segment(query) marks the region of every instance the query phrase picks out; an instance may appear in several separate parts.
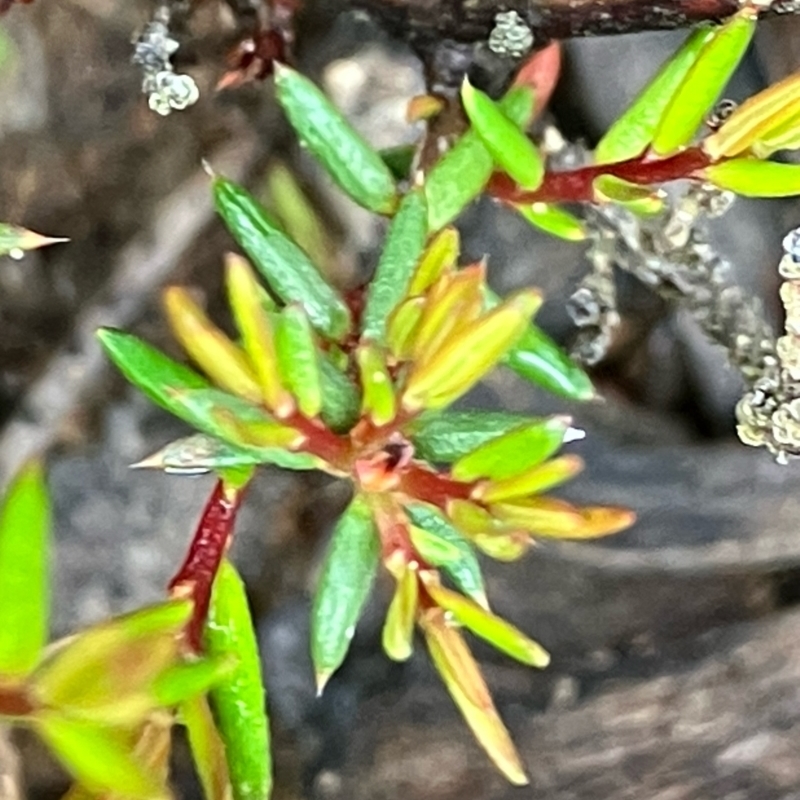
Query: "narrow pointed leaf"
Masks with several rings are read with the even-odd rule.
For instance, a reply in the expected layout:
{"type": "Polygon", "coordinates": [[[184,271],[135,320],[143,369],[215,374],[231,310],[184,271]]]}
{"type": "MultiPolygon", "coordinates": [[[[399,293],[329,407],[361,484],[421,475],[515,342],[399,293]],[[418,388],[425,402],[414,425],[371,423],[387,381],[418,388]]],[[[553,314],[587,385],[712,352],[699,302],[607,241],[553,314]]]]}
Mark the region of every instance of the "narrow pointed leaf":
{"type": "Polygon", "coordinates": [[[275,340],[279,370],[283,381],[295,397],[301,412],[309,418],[317,417],[322,407],[322,380],[318,353],[310,320],[301,306],[291,305],[286,307],[279,316],[275,334],[275,340]]]}
{"type": "Polygon", "coordinates": [[[187,731],[187,736],[196,770],[201,782],[206,800],[230,800],[231,789],[224,743],[216,729],[214,720],[207,699],[201,695],[183,703],[181,707],[181,717],[187,731]]]}
{"type": "Polygon", "coordinates": [[[62,237],[53,237],[45,236],[18,226],[7,223],[0,223],[0,256],[9,255],[19,259],[25,251],[36,249],[53,244],[70,241],[62,237]]]}
{"type": "Polygon", "coordinates": [[[170,474],[180,474],[192,475],[203,474],[216,470],[250,466],[261,464],[273,464],[288,469],[305,470],[319,468],[321,462],[316,457],[306,453],[297,453],[277,448],[262,448],[237,446],[205,434],[196,434],[173,441],[151,456],[133,465],[133,468],[161,469],[170,474]]]}
{"type": "Polygon", "coordinates": [[[477,636],[483,639],[499,650],[526,665],[541,668],[547,667],[550,661],[550,656],[542,646],[528,637],[514,626],[491,613],[472,601],[443,587],[432,584],[425,587],[438,606],[451,613],[457,621],[477,636]]]}
{"type": "Polygon", "coordinates": [[[37,664],[47,641],[49,601],[48,561],[50,530],[50,503],[41,466],[38,462],[28,462],[11,482],[0,508],[0,613],[0,674],[8,676],[23,676],[37,664]]]}
{"type": "Polygon", "coordinates": [[[580,457],[570,454],[553,459],[513,477],[504,480],[492,481],[480,487],[476,495],[482,502],[491,503],[522,497],[545,491],[556,486],[573,477],[583,469],[583,461],[580,457]]]}
{"type": "Polygon", "coordinates": [[[283,417],[294,411],[294,400],[281,383],[277,359],[274,333],[268,312],[264,309],[259,296],[259,285],[248,263],[241,257],[229,254],[226,260],[226,281],[230,306],[242,339],[242,344],[248,356],[251,368],[260,390],[259,394],[268,408],[283,417]]]}
{"type": "Polygon", "coordinates": [[[514,205],[515,209],[529,222],[534,226],[547,233],[562,239],[575,242],[586,240],[587,234],[583,222],[575,216],[552,204],[535,203],[531,205],[514,205]]]}
{"type": "Polygon", "coordinates": [[[628,182],[611,175],[601,175],[593,181],[594,200],[599,203],[615,203],[640,216],[651,216],[659,213],[664,209],[666,201],[665,194],[648,186],[644,186],[628,182]]]}
{"type": "Polygon", "coordinates": [[[456,545],[439,536],[414,525],[410,525],[408,529],[410,540],[415,552],[428,564],[437,567],[460,559],[462,554],[461,549],[456,545]]]}
{"type": "Polygon", "coordinates": [[[401,361],[409,360],[413,352],[417,327],[422,317],[426,302],[424,297],[418,296],[409,298],[397,306],[389,317],[387,327],[387,344],[392,355],[397,359],[401,361]]]}
{"type": "Polygon", "coordinates": [[[362,335],[380,344],[385,341],[387,319],[390,313],[406,296],[413,272],[423,252],[427,233],[427,208],[424,195],[420,190],[413,190],[404,197],[388,231],[387,238],[373,278],[369,285],[362,322],[362,335]]]}
{"type": "Polygon", "coordinates": [[[243,583],[232,564],[224,559],[214,582],[208,618],[204,634],[205,647],[209,656],[236,659],[236,666],[230,675],[212,688],[210,698],[219,734],[224,743],[232,789],[233,800],[268,800],[272,784],[269,726],[266,711],[266,697],[262,679],[259,652],[243,583]]]}
{"type": "Polygon", "coordinates": [[[350,312],[341,296],[328,284],[308,257],[277,225],[254,198],[243,187],[217,176],[212,183],[216,207],[232,236],[244,250],[277,296],[287,303],[296,302],[301,303],[316,328],[332,339],[341,339],[351,327],[350,312]]]}
{"type": "Polygon", "coordinates": [[[523,378],[555,394],[571,400],[587,401],[597,396],[591,380],[582,368],[573,362],[559,346],[537,326],[531,325],[505,355],[503,363],[523,378]]]}
{"type": "Polygon", "coordinates": [[[195,697],[206,694],[211,687],[230,676],[237,664],[233,658],[212,658],[206,657],[200,660],[179,663],[171,667],[157,677],[152,686],[152,692],[157,705],[166,708],[171,708],[195,697]]]}
{"type": "Polygon", "coordinates": [[[484,93],[473,87],[466,78],[460,91],[465,111],[475,130],[497,165],[524,189],[533,190],[540,185],[544,176],[544,163],[534,144],[504,112],[501,107],[484,93]]]}
{"type": "Polygon", "coordinates": [[[595,162],[602,164],[626,160],[640,155],[650,144],[659,121],[672,97],[683,81],[704,46],[715,34],[713,28],[703,27],[689,35],[681,47],[660,69],[654,78],[609,129],[599,142],[595,151],[595,162]]]}
{"type": "Polygon", "coordinates": [[[326,169],[337,184],[356,202],[373,211],[380,213],[392,213],[396,203],[396,189],[393,176],[379,155],[369,146],[318,88],[308,79],[288,67],[276,65],[275,79],[277,98],[303,144],[326,169]]]}
{"type": "MultiPolygon", "coordinates": [[[[426,177],[424,188],[428,209],[428,228],[430,232],[438,231],[458,216],[483,190],[491,176],[494,166],[493,158],[475,131],[470,130],[440,159],[426,177]]],[[[533,93],[527,87],[514,87],[504,96],[499,105],[503,113],[521,128],[527,125],[533,113],[533,93]]]]}
{"type": "Polygon", "coordinates": [[[657,125],[652,144],[653,150],[660,155],[671,153],[690,142],[706,116],[710,112],[744,55],[755,32],[757,13],[749,7],[742,10],[716,30],[712,38],[705,44],[668,103],[657,125]]]}
{"type": "MultiPolygon", "coordinates": [[[[470,545],[456,528],[440,513],[429,506],[417,503],[411,503],[405,506],[406,513],[413,524],[452,548],[459,556],[454,558],[442,557],[443,553],[429,546],[420,554],[434,566],[440,567],[458,589],[470,597],[481,606],[488,607],[485,585],[478,560],[470,545]]],[[[424,544],[418,537],[417,543],[424,544]]]]}
{"type": "Polygon", "coordinates": [[[774,153],[783,150],[795,150],[800,149],[800,112],[797,115],[789,119],[785,123],[758,136],[751,146],[751,150],[756,157],[766,159],[774,153]]]}
{"type": "Polygon", "coordinates": [[[370,508],[362,497],[356,496],[336,524],[318,583],[311,614],[311,650],[319,691],[343,662],[365,603],[369,595],[379,562],[380,550],[379,538],[370,508]]]}
{"type": "Polygon", "coordinates": [[[433,663],[443,680],[447,689],[479,743],[510,782],[516,785],[526,785],[528,780],[513,743],[495,708],[482,677],[460,634],[448,626],[440,609],[434,609],[421,618],[421,624],[433,663]]]}
{"type": "Polygon", "coordinates": [[[541,463],[552,455],[561,445],[570,426],[570,418],[565,416],[555,416],[548,419],[515,429],[480,446],[455,462],[452,468],[452,474],[457,480],[468,481],[486,478],[497,480],[514,477],[541,463]]]}
{"type": "Polygon", "coordinates": [[[413,651],[413,632],[418,603],[419,583],[416,569],[405,567],[398,581],[396,590],[388,610],[382,633],[382,645],[385,653],[393,660],[402,662],[408,659],[413,651]]]}
{"type": "Polygon", "coordinates": [[[36,729],[54,753],[79,782],[92,792],[99,794],[109,794],[134,800],[155,800],[169,797],[169,791],[155,778],[150,770],[136,760],[126,748],[123,738],[107,727],[84,721],[64,718],[49,713],[38,717],[36,729]]]}
{"type": "Polygon", "coordinates": [[[467,329],[452,337],[427,360],[416,362],[409,376],[402,403],[410,412],[426,408],[441,408],[451,403],[477,383],[518,340],[527,327],[530,318],[541,303],[541,296],[535,291],[530,290],[517,293],[474,323],[467,329]]]}
{"type": "Polygon", "coordinates": [[[386,425],[393,420],[396,414],[396,398],[393,383],[382,351],[371,343],[366,343],[359,347],[356,354],[363,394],[362,409],[362,414],[368,416],[376,426],[386,425]]]}
{"type": "Polygon", "coordinates": [[[786,197],[800,194],[800,165],[780,163],[749,158],[728,160],[706,168],[703,172],[704,178],[720,188],[729,190],[746,197],[786,197]]]}
{"type": "Polygon", "coordinates": [[[592,524],[591,515],[587,516],[579,509],[564,501],[546,497],[511,500],[491,505],[489,509],[493,516],[507,525],[524,529],[536,536],[548,536],[558,538],[589,538],[595,535],[602,535],[622,529],[614,525],[624,526],[632,519],[627,514],[620,518],[616,515],[612,515],[613,524],[609,525],[607,531],[595,534],[591,532],[596,528],[601,531],[602,526],[592,524]],[[591,531],[584,535],[582,531],[591,531]]]}
{"type": "Polygon", "coordinates": [[[411,438],[418,456],[433,463],[450,463],[471,452],[481,445],[516,428],[543,420],[505,412],[473,411],[448,411],[428,412],[416,418],[403,429],[411,438]]]}
{"type": "Polygon", "coordinates": [[[447,227],[440,231],[430,242],[421,257],[412,277],[408,292],[409,296],[415,296],[421,294],[437,281],[444,274],[456,267],[460,251],[460,235],[457,229],[453,227],[447,227]]]}
{"type": "Polygon", "coordinates": [[[202,310],[196,305],[187,291],[181,287],[173,286],[165,290],[163,298],[165,308],[171,329],[183,348],[197,365],[220,387],[254,402],[260,402],[261,394],[254,374],[245,353],[211,322],[202,310]]]}

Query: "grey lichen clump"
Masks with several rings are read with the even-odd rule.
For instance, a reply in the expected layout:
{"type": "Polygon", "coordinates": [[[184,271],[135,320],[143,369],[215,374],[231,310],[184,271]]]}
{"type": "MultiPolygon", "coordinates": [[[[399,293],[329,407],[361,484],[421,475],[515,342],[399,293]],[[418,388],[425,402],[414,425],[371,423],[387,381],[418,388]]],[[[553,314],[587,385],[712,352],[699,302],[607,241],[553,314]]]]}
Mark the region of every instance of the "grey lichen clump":
{"type": "Polygon", "coordinates": [[[494,27],[491,32],[488,42],[489,49],[496,54],[516,58],[520,58],[530,51],[534,42],[533,34],[530,28],[515,10],[497,13],[494,19],[494,27]]]}
{"type": "Polygon", "coordinates": [[[133,63],[142,67],[144,73],[142,91],[148,95],[149,108],[164,117],[174,110],[182,110],[194,104],[199,99],[199,89],[191,76],[176,73],[170,59],[180,45],[169,33],[170,12],[168,6],[160,6],[134,42],[133,63]]]}
{"type": "Polygon", "coordinates": [[[736,409],[739,437],[745,444],[767,447],[779,463],[787,463],[790,457],[800,457],[800,227],[788,234],[783,241],[784,253],[779,265],[779,273],[785,281],[781,286],[780,295],[785,311],[785,334],[777,340],[775,360],[753,384],[751,390],[742,398],[736,409]]]}

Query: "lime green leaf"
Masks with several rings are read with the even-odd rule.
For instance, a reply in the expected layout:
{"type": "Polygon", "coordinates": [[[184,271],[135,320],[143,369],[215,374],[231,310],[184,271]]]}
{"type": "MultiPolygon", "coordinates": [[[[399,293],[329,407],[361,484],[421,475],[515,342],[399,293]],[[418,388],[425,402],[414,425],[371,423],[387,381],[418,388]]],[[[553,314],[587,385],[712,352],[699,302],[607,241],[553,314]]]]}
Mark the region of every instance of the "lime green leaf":
{"type": "Polygon", "coordinates": [[[650,216],[660,213],[665,205],[665,194],[648,186],[641,185],[626,181],[611,175],[600,175],[593,182],[593,190],[596,202],[601,203],[613,202],[622,206],[634,213],[643,216],[650,216]]]}
{"type": "Polygon", "coordinates": [[[194,763],[201,782],[206,800],[230,800],[231,788],[224,743],[216,729],[213,717],[206,698],[201,695],[183,703],[181,707],[181,719],[186,728],[189,743],[194,763]]]}
{"type": "Polygon", "coordinates": [[[176,663],[179,653],[178,637],[190,617],[192,606],[188,600],[172,600],[109,621],[85,630],[53,653],[32,676],[36,697],[48,707],[69,709],[70,713],[94,718],[99,721],[124,723],[141,721],[147,712],[158,704],[153,694],[155,682],[162,673],[176,663]]]}
{"type": "Polygon", "coordinates": [[[703,172],[705,178],[720,188],[729,190],[746,197],[786,197],[800,194],[800,165],[780,163],[747,158],[729,160],[707,168],[703,172]]]}
{"type": "Polygon", "coordinates": [[[193,698],[205,694],[213,686],[231,675],[238,663],[232,658],[212,658],[206,657],[200,660],[176,664],[164,672],[153,682],[152,692],[158,707],[171,708],[193,698]]]}
{"type": "Polygon", "coordinates": [[[56,243],[60,243],[70,241],[62,237],[48,237],[9,223],[0,223],[0,256],[10,255],[14,258],[21,258],[25,251],[39,248],[56,243]]]}
{"type": "Polygon", "coordinates": [[[534,226],[547,233],[568,241],[582,241],[586,239],[586,232],[582,221],[555,205],[542,203],[535,203],[531,205],[514,205],[515,209],[529,222],[534,226]]]}
{"type": "Polygon", "coordinates": [[[505,412],[467,411],[440,411],[426,413],[415,419],[404,428],[405,432],[410,436],[418,457],[434,463],[451,463],[485,443],[503,434],[527,424],[538,421],[529,417],[505,412]]]}
{"type": "Polygon", "coordinates": [[[409,525],[409,537],[416,553],[427,563],[433,566],[437,566],[460,558],[461,552],[456,545],[415,525],[409,525]]]}
{"type": "Polygon", "coordinates": [[[0,675],[21,676],[29,672],[38,661],[47,640],[49,599],[48,556],[50,533],[50,505],[41,465],[37,462],[29,462],[12,481],[0,508],[0,619],[0,675]]]}
{"type": "Polygon", "coordinates": [[[171,442],[154,454],[131,466],[135,468],[161,469],[170,474],[180,474],[197,475],[216,470],[267,464],[273,464],[287,469],[300,470],[317,469],[321,462],[311,454],[293,452],[276,448],[258,448],[233,445],[206,434],[195,434],[171,442]]]}
{"type": "Polygon", "coordinates": [[[78,781],[91,791],[98,794],[110,794],[135,800],[155,800],[169,797],[169,792],[153,775],[151,770],[138,762],[125,745],[124,737],[113,729],[90,722],[59,717],[48,712],[37,717],[36,728],[43,739],[78,781]]]}
{"type": "Polygon", "coordinates": [[[344,660],[364,605],[370,592],[379,561],[380,551],[379,538],[370,508],[363,497],[356,496],[337,523],[327,552],[315,595],[311,619],[311,650],[319,691],[344,660]]]}
{"type": "Polygon", "coordinates": [[[519,498],[546,491],[560,484],[576,475],[583,467],[583,461],[578,455],[568,454],[547,461],[516,476],[502,480],[489,482],[480,488],[480,493],[473,496],[485,503],[490,503],[519,498]]]}
{"type": "MultiPolygon", "coordinates": [[[[489,607],[483,579],[477,558],[469,543],[444,515],[424,504],[411,503],[405,506],[405,510],[413,525],[420,528],[454,548],[458,554],[457,558],[441,557],[444,551],[428,546],[425,553],[419,553],[434,566],[440,567],[456,586],[461,591],[483,607],[489,607]]],[[[424,545],[429,544],[418,537],[418,541],[424,545]]]]}
{"type": "Polygon", "coordinates": [[[335,432],[339,433],[349,430],[359,417],[360,400],[358,390],[352,382],[341,370],[337,368],[326,353],[319,353],[320,378],[322,397],[322,408],[320,414],[324,423],[335,432]]]}
{"type": "Polygon", "coordinates": [[[451,613],[460,624],[504,653],[526,665],[541,668],[548,666],[550,659],[549,654],[536,642],[532,640],[511,624],[501,619],[474,602],[445,588],[431,583],[426,588],[438,606],[451,613]]]}
{"type": "Polygon", "coordinates": [[[309,318],[301,306],[293,304],[285,308],[277,317],[275,340],[279,369],[284,383],[295,397],[301,412],[309,418],[317,417],[322,407],[321,371],[314,335],[309,318]]]}
{"type": "Polygon", "coordinates": [[[484,93],[474,88],[465,77],[461,91],[461,95],[465,110],[476,132],[491,155],[496,164],[524,189],[533,190],[540,185],[544,176],[544,163],[534,144],[503,111],[500,106],[493,101],[484,93]]]}
{"type": "Polygon", "coordinates": [[[424,194],[414,189],[404,197],[389,229],[383,251],[368,289],[362,324],[362,336],[383,344],[385,337],[387,319],[390,313],[406,295],[412,275],[425,247],[427,210],[424,194]]]}
{"type": "MultiPolygon", "coordinates": [[[[428,209],[428,228],[430,232],[438,231],[459,215],[464,208],[482,192],[492,174],[494,163],[492,157],[475,131],[471,129],[439,160],[425,179],[424,188],[428,209]]],[[[533,112],[533,94],[527,87],[515,87],[510,90],[498,104],[505,115],[520,127],[526,126],[533,112]]]]}
{"type": "Polygon", "coordinates": [[[526,331],[518,341],[506,354],[503,363],[523,378],[544,388],[553,393],[571,400],[588,400],[596,397],[595,391],[590,379],[583,370],[570,359],[553,340],[535,325],[530,325],[526,331]]]}
{"type": "Polygon", "coordinates": [[[652,142],[653,151],[661,155],[666,155],[689,143],[706,116],[713,107],[744,55],[755,31],[757,13],[751,8],[745,8],[715,31],[713,37],[704,45],[667,105],[657,125],[652,142]]]}
{"type": "Polygon", "coordinates": [[[360,136],[320,90],[308,79],[288,67],[276,64],[275,81],[278,100],[303,144],[326,169],[338,185],[359,204],[377,213],[392,213],[396,203],[396,189],[393,176],[381,157],[360,136]]]}
{"type": "Polygon", "coordinates": [[[453,227],[447,227],[439,232],[428,244],[418,263],[413,275],[409,286],[408,295],[412,297],[422,294],[444,275],[456,267],[460,251],[460,235],[457,229],[453,227]]]}
{"type": "Polygon", "coordinates": [[[640,155],[651,142],[657,126],[668,104],[705,45],[714,36],[714,29],[703,27],[690,34],[681,47],[660,69],[656,76],[638,96],[624,113],[609,129],[598,144],[595,153],[596,163],[603,164],[626,160],[640,155]]]}
{"type": "Polygon", "coordinates": [[[224,178],[216,177],[212,183],[216,208],[234,238],[244,250],[278,296],[284,301],[301,303],[315,327],[331,339],[341,339],[350,328],[350,312],[341,296],[328,284],[308,257],[293,241],[286,236],[255,199],[242,187],[224,178]]]}
{"type": "Polygon", "coordinates": [[[544,461],[560,447],[570,426],[570,418],[565,416],[555,416],[513,430],[480,446],[454,463],[452,469],[453,476],[458,480],[469,481],[484,478],[497,480],[516,476],[544,461]]]}
{"type": "Polygon", "coordinates": [[[266,800],[270,794],[272,782],[269,730],[258,648],[243,584],[231,562],[223,561],[214,583],[208,619],[204,639],[208,655],[236,659],[237,665],[230,675],[211,689],[210,698],[219,733],[225,745],[234,800],[266,800]]]}
{"type": "Polygon", "coordinates": [[[371,343],[361,344],[356,353],[363,394],[362,409],[362,414],[367,415],[375,425],[380,426],[387,424],[395,418],[396,410],[396,398],[391,376],[388,369],[383,351],[371,343]]]}
{"type": "Polygon", "coordinates": [[[382,645],[387,656],[393,660],[401,662],[407,660],[413,652],[413,633],[419,593],[419,581],[416,568],[406,566],[399,577],[396,590],[388,610],[382,633],[382,645]]]}

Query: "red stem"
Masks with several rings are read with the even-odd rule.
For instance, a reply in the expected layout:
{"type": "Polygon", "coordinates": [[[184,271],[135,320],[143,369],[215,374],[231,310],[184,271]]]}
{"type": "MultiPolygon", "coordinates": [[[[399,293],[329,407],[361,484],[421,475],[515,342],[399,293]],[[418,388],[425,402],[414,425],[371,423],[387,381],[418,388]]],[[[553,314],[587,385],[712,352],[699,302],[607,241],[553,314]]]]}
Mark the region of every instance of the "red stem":
{"type": "Polygon", "coordinates": [[[456,499],[469,499],[473,488],[473,484],[460,482],[430,471],[413,463],[401,474],[398,489],[409,496],[419,500],[433,504],[445,510],[449,500],[456,499]]]}
{"type": "Polygon", "coordinates": [[[603,175],[610,175],[635,184],[649,186],[674,180],[688,178],[711,163],[711,159],[697,146],[663,159],[648,159],[647,154],[625,161],[609,164],[588,166],[573,170],[547,173],[541,185],[534,191],[524,190],[505,174],[495,172],[486,191],[496,198],[510,203],[521,204],[564,202],[591,202],[595,200],[593,181],[603,175]]]}
{"type": "Polygon", "coordinates": [[[230,541],[243,492],[226,486],[222,480],[218,480],[202,514],[183,564],[168,586],[173,596],[188,596],[194,601],[194,611],[186,631],[188,645],[196,652],[202,651],[202,631],[207,617],[212,585],[222,559],[230,541]]]}
{"type": "Polygon", "coordinates": [[[35,705],[28,696],[23,687],[19,686],[0,686],[0,715],[6,716],[17,717],[26,716],[32,714],[36,709],[35,705]]]}

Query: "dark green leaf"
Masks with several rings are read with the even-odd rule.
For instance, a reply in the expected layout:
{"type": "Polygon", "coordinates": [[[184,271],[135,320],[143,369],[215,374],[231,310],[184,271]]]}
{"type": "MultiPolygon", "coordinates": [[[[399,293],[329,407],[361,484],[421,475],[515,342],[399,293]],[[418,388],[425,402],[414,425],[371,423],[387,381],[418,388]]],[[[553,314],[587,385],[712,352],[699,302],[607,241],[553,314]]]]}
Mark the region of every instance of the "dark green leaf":
{"type": "Polygon", "coordinates": [[[0,510],[0,611],[0,675],[21,676],[29,672],[38,661],[47,640],[49,600],[48,555],[50,532],[50,505],[41,465],[37,462],[29,462],[16,476],[8,489],[0,510]]]}
{"type": "Polygon", "coordinates": [[[321,417],[327,426],[336,432],[343,432],[349,430],[359,417],[360,400],[357,389],[349,378],[340,370],[336,367],[327,354],[321,353],[319,360],[322,395],[322,404],[321,417]]]}
{"type": "Polygon", "coordinates": [[[210,697],[219,733],[225,745],[234,800],[265,800],[269,797],[272,781],[269,732],[259,655],[244,586],[235,569],[228,561],[223,561],[214,583],[205,636],[206,651],[211,656],[236,659],[237,665],[230,675],[211,689],[210,697]]]}
{"type": "Polygon", "coordinates": [[[165,800],[169,795],[167,790],[145,765],[139,763],[126,745],[124,736],[107,727],[81,720],[64,718],[48,713],[37,717],[36,729],[55,754],[79,782],[92,792],[140,800],[165,800]]]}
{"type": "Polygon", "coordinates": [[[418,457],[436,463],[450,463],[472,451],[481,445],[509,431],[535,421],[530,417],[504,412],[464,411],[446,411],[428,412],[415,419],[405,427],[405,432],[410,436],[418,457]]]}
{"type": "Polygon", "coordinates": [[[345,659],[357,623],[371,589],[380,558],[379,538],[370,508],[362,497],[356,496],[336,524],[318,583],[311,616],[311,651],[319,691],[345,659]]]}
{"type": "Polygon", "coordinates": [[[358,203],[378,213],[392,213],[396,202],[396,188],[391,172],[378,154],[363,139],[320,90],[309,80],[292,69],[277,64],[275,75],[277,97],[301,141],[327,170],[339,186],[358,203]]]}
{"type": "Polygon", "coordinates": [[[217,209],[233,237],[244,250],[278,296],[287,303],[296,302],[301,303],[315,327],[333,340],[342,338],[350,328],[350,313],[342,297],[328,284],[302,249],[286,236],[255,199],[242,187],[224,178],[216,177],[213,182],[214,197],[217,209]]]}
{"type": "Polygon", "coordinates": [[[385,337],[386,322],[390,313],[405,296],[415,267],[423,252],[426,239],[427,207],[423,193],[415,190],[408,193],[403,199],[389,229],[383,251],[368,289],[362,323],[362,336],[382,344],[385,337]]]}
{"type": "Polygon", "coordinates": [[[411,145],[402,145],[385,149],[379,151],[379,155],[386,165],[395,179],[399,181],[407,180],[410,174],[416,152],[415,146],[411,145]]]}
{"type": "Polygon", "coordinates": [[[436,548],[428,548],[426,553],[419,553],[426,559],[432,559],[429,563],[442,569],[458,589],[484,608],[489,607],[479,563],[471,546],[454,526],[440,513],[429,506],[417,503],[411,503],[405,506],[405,510],[413,524],[458,550],[458,558],[452,559],[441,557],[441,551],[437,553],[436,548]]]}

